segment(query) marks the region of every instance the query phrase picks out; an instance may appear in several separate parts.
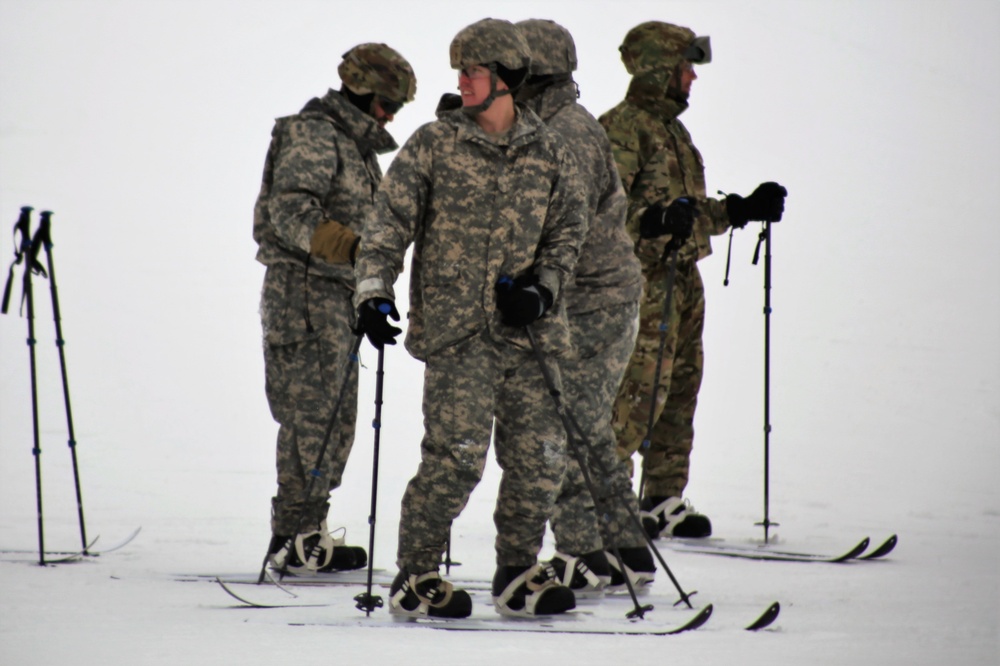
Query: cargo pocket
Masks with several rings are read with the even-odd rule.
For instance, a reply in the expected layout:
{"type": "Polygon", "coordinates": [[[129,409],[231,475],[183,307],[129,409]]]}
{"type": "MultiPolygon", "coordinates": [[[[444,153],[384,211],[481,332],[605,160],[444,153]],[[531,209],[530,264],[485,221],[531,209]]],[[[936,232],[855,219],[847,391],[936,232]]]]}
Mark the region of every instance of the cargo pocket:
{"type": "Polygon", "coordinates": [[[307,287],[304,268],[281,264],[268,267],[265,277],[261,302],[261,317],[265,346],[281,346],[306,340],[314,336],[308,329],[305,291],[307,287]]]}

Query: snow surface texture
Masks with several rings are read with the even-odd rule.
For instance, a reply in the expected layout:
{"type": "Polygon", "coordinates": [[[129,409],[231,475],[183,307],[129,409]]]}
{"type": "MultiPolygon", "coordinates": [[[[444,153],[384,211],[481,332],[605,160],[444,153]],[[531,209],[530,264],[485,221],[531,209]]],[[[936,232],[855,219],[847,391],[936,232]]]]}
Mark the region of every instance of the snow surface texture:
{"type": "MultiPolygon", "coordinates": [[[[155,2],[2,0],[0,9],[0,223],[13,225],[22,204],[52,210],[54,247],[88,529],[106,545],[143,526],[130,547],[88,562],[48,568],[0,561],[0,663],[18,664],[278,664],[282,663],[567,664],[995,664],[998,660],[1000,280],[997,197],[1000,186],[1000,8],[996,2],[452,2],[155,2]],[[419,76],[418,98],[389,127],[401,143],[432,115],[439,95],[456,87],[446,48],[456,31],[483,16],[556,18],[577,37],[581,102],[597,115],[620,101],[629,82],[615,50],[629,27],[652,18],[676,21],[712,37],[714,62],[699,68],[686,123],[707,162],[709,188],[748,194],[761,180],[780,180],[790,192],[784,221],[773,232],[771,517],[787,547],[841,550],[863,537],[900,533],[900,545],[887,562],[839,566],[738,561],[665,551],[674,572],[699,603],[714,602],[717,614],[703,629],[679,637],[585,637],[289,626],[303,611],[238,609],[217,585],[173,582],[173,573],[256,571],[267,542],[275,427],[265,404],[257,302],[263,269],[253,261],[252,210],[272,121],[334,85],[339,55],[360,41],[385,41],[409,57],[419,76]],[[775,598],[784,604],[778,623],[758,635],[738,630],[775,598]]],[[[723,288],[726,238],[701,265],[707,291],[706,369],[689,496],[724,537],[759,540],[763,505],[763,269],[750,263],[759,224],[734,235],[731,286],[723,288]]],[[[32,548],[36,535],[26,322],[14,311],[0,321],[0,546],[32,548]]],[[[375,562],[392,571],[399,497],[419,458],[421,368],[399,346],[388,351],[375,562]]],[[[47,281],[36,285],[45,529],[49,546],[74,548],[79,541],[47,281]]],[[[375,355],[365,346],[358,442],[342,488],[334,495],[331,525],[346,525],[350,542],[367,545],[375,355]]],[[[491,575],[496,470],[493,466],[454,529],[454,553],[465,575],[491,575]]],[[[359,589],[308,590],[308,599],[353,596],[359,589]]],[[[12,258],[10,235],[0,233],[0,259],[12,258]]],[[[670,583],[661,573],[655,592],[669,596],[670,583]]]]}

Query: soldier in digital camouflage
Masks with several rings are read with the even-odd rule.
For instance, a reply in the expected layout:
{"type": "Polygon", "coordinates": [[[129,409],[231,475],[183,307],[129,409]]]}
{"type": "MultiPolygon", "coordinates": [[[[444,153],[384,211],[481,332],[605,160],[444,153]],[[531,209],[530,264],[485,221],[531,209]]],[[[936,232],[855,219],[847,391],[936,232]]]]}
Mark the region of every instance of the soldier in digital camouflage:
{"type": "Polygon", "coordinates": [[[349,355],[357,336],[351,332],[355,317],[353,267],[364,219],[372,208],[382,172],[376,157],[399,147],[384,127],[404,104],[414,99],[416,80],[411,66],[400,54],[382,43],[365,43],[348,50],[338,68],[342,88],[309,101],[298,114],[276,120],[254,213],[253,236],[258,245],[257,260],[266,266],[261,302],[266,393],[272,415],[279,425],[277,440],[277,494],[273,497],[269,562],[274,567],[300,573],[359,568],[368,562],[364,548],[345,545],[342,536],[334,539],[327,528],[330,492],[339,486],[354,439],[357,401],[357,370],[349,355]],[[320,457],[328,425],[333,421],[324,456],[320,457]]]}
{"type": "Polygon", "coordinates": [[[617,557],[605,551],[616,545],[635,589],[652,583],[656,567],[642,532],[628,513],[638,516],[640,509],[626,465],[616,456],[616,440],[611,424],[612,405],[635,342],[643,283],[641,268],[625,226],[627,201],[617,171],[609,140],[600,124],[577,100],[579,92],[572,73],[577,69],[577,48],[568,29],[550,20],[531,19],[517,24],[533,49],[530,76],[515,97],[538,114],[549,127],[559,132],[576,153],[588,194],[589,230],[572,279],[564,292],[573,348],[559,363],[567,403],[582,431],[580,445],[590,479],[599,496],[595,498],[572,451],[551,522],[557,551],[551,563],[563,581],[578,595],[626,590],[617,557]]]}
{"type": "Polygon", "coordinates": [[[694,416],[703,370],[704,289],[697,262],[711,253],[710,236],[724,233],[731,227],[742,228],[750,221],[781,220],[786,189],[774,182],[763,183],[748,198],[732,195],[718,200],[707,196],[703,161],[679,115],[686,110],[692,82],[697,78],[692,65],[711,62],[709,37],[698,37],[691,29],[653,20],[629,30],[620,47],[621,60],[632,77],[625,100],[599,118],[612,144],[618,170],[629,200],[627,227],[635,243],[647,286],[641,306],[639,336],[614,405],[614,423],[620,455],[627,460],[646,439],[651,410],[653,423],[648,449],[642,447],[644,480],[640,485],[644,526],[651,535],[702,537],[711,535],[711,520],[694,510],[683,495],[688,480],[694,416]],[[669,271],[669,250],[678,247],[668,322],[655,405],[652,405],[669,271]]]}
{"type": "Polygon", "coordinates": [[[524,329],[532,325],[547,353],[555,356],[569,349],[564,289],[572,275],[588,226],[587,201],[573,153],[533,112],[515,105],[511,93],[527,76],[531,52],[513,23],[486,18],[461,29],[450,46],[451,66],[457,71],[462,108],[449,111],[442,106],[437,120],[420,127],[400,150],[379,190],[376,209],[364,230],[356,268],[359,322],[374,346],[393,343],[400,330],[388,321],[398,319],[392,288],[412,243],[406,348],[425,364],[423,396],[424,433],[419,467],[402,498],[397,559],[399,572],[390,589],[390,613],[406,616],[467,617],[472,611],[469,594],[441,578],[438,572],[453,520],[460,514],[484,471],[493,425],[499,434],[495,454],[503,473],[495,509],[497,570],[493,582],[494,607],[500,614],[528,616],[560,613],[576,605],[572,590],[557,583],[550,569],[536,562],[566,463],[566,439],[524,329]]]}

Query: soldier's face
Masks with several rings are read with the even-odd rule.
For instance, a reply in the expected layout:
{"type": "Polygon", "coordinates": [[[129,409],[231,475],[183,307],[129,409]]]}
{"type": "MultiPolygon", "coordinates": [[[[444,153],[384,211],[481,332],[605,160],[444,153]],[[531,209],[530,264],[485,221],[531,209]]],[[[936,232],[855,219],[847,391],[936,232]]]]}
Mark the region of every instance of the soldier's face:
{"type": "MultiPolygon", "coordinates": [[[[490,72],[488,68],[476,65],[459,71],[458,87],[464,106],[474,106],[482,103],[490,93],[490,72]]],[[[497,80],[497,90],[503,90],[507,88],[503,81],[497,80]]]]}
{"type": "Polygon", "coordinates": [[[386,124],[394,119],[394,114],[388,113],[382,108],[381,102],[377,96],[376,97],[373,104],[374,117],[379,126],[384,128],[386,124]]]}
{"type": "Polygon", "coordinates": [[[680,83],[679,87],[681,91],[685,96],[690,94],[691,88],[693,83],[697,78],[693,65],[688,61],[681,66],[680,75],[680,83]]]}

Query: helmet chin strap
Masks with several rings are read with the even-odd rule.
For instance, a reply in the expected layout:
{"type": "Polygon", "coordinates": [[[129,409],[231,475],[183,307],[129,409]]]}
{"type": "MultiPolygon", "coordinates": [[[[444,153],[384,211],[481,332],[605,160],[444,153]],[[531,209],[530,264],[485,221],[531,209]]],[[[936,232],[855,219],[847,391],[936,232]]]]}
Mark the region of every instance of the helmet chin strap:
{"type": "Polygon", "coordinates": [[[495,63],[491,63],[487,66],[490,71],[490,92],[484,100],[480,104],[467,106],[462,107],[463,112],[471,116],[475,116],[487,110],[496,98],[502,96],[511,94],[512,90],[497,90],[498,77],[495,63]]]}

